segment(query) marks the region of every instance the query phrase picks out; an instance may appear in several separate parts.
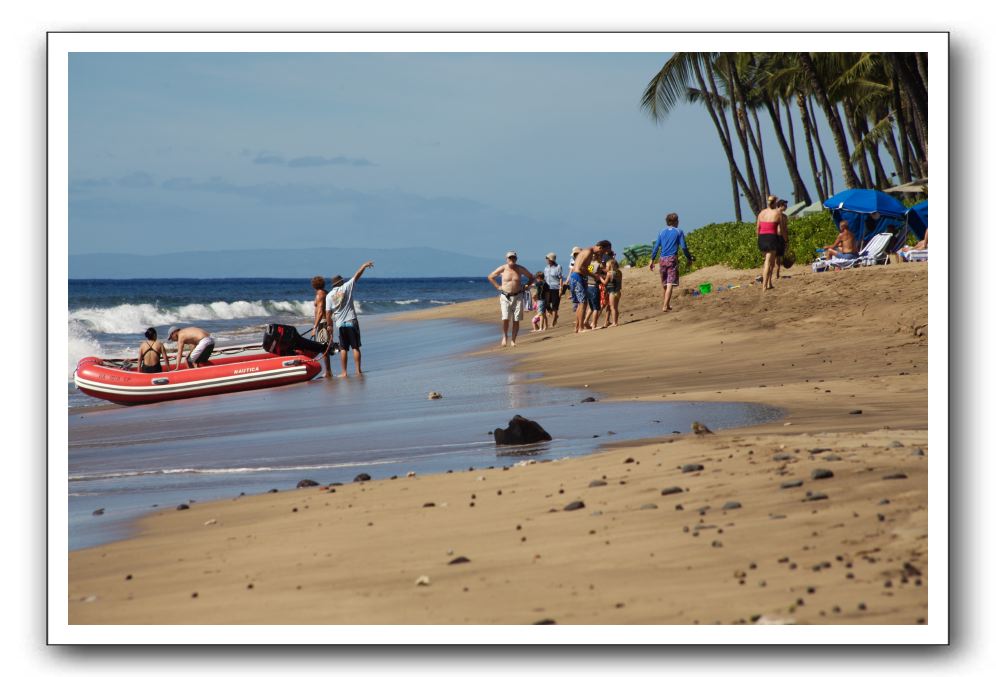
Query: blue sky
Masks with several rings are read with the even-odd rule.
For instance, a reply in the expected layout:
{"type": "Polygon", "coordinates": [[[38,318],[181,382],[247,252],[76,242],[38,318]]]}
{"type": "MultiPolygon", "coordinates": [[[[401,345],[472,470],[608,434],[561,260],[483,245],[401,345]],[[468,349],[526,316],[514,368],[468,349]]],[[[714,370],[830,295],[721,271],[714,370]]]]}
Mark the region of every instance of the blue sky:
{"type": "MultiPolygon", "coordinates": [[[[652,122],[638,105],[645,85],[670,55],[665,53],[521,54],[425,54],[73,53],[69,63],[69,254],[102,252],[151,253],[320,246],[393,248],[420,245],[498,258],[510,247],[534,259],[551,250],[566,254],[571,246],[608,238],[618,247],[652,241],[667,212],[678,212],[686,229],[733,218],[727,165],[708,114],[699,106],[681,104],[661,126],[652,122]]],[[[775,193],[790,195],[779,153],[768,138],[775,193]]]]}

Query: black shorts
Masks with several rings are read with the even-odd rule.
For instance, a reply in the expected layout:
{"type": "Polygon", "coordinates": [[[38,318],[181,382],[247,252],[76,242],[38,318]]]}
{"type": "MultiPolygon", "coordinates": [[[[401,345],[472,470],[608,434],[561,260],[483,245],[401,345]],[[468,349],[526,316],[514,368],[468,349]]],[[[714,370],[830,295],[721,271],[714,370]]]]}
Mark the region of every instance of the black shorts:
{"type": "Polygon", "coordinates": [[[559,306],[561,294],[560,289],[548,288],[544,294],[544,298],[547,312],[555,312],[559,311],[559,306]]]}
{"type": "Polygon", "coordinates": [[[360,331],[358,324],[351,326],[343,326],[339,328],[339,346],[341,350],[357,349],[361,348],[360,331]]]}
{"type": "Polygon", "coordinates": [[[147,365],[142,362],[139,366],[139,372],[144,373],[162,373],[163,369],[161,363],[157,363],[153,365],[147,365]]]}
{"type": "Polygon", "coordinates": [[[783,256],[785,251],[785,242],[783,238],[776,234],[763,234],[758,236],[758,247],[761,252],[775,252],[777,256],[783,256]]]}

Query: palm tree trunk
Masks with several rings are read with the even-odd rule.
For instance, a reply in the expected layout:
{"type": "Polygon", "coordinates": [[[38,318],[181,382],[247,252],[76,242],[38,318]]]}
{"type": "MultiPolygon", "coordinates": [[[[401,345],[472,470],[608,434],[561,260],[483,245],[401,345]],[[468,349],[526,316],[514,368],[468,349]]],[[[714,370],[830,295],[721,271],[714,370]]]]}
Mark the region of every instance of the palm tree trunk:
{"type": "Polygon", "coordinates": [[[891,130],[885,137],[885,146],[891,158],[896,171],[899,176],[901,183],[906,183],[910,180],[902,178],[902,159],[892,130],[891,130]]]}
{"type": "Polygon", "coordinates": [[[734,95],[731,99],[731,103],[734,125],[744,158],[744,172],[750,187],[748,195],[748,201],[754,214],[758,213],[765,199],[760,194],[755,174],[745,128],[748,124],[746,109],[741,107],[739,99],[743,96],[739,90],[732,54],[725,54],[721,56],[726,69],[726,74],[733,87],[734,95]]]}
{"type": "Polygon", "coordinates": [[[748,119],[748,131],[750,140],[758,161],[760,186],[763,195],[766,196],[772,193],[767,176],[765,157],[763,151],[763,142],[759,120],[757,116],[756,110],[751,109],[751,115],[754,124],[752,128],[748,119]]]}
{"type": "Polygon", "coordinates": [[[730,173],[733,202],[736,222],[742,222],[742,217],[740,195],[735,174],[732,166],[730,173]]]}
{"type": "MultiPolygon", "coordinates": [[[[768,111],[771,118],[776,138],[783,153],[788,172],[793,185],[794,202],[804,201],[808,203],[810,200],[808,192],[799,172],[794,150],[794,138],[792,138],[792,147],[786,139],[782,127],[777,104],[765,98],[764,104],[768,111]]],[[[789,123],[790,134],[792,134],[791,117],[789,123]]]]}
{"type": "Polygon", "coordinates": [[[809,80],[817,99],[827,116],[847,188],[853,188],[859,186],[859,180],[850,162],[850,153],[842,123],[835,107],[830,100],[810,54],[804,52],[799,54],[799,60],[809,80]]]}
{"type": "Polygon", "coordinates": [[[820,173],[818,169],[813,145],[812,128],[808,111],[804,96],[801,92],[796,92],[796,103],[799,110],[804,133],[804,137],[811,169],[821,205],[826,200],[828,196],[825,191],[822,183],[820,179],[820,173]]]}
{"type": "MultiPolygon", "coordinates": [[[[847,123],[848,130],[855,148],[859,147],[861,136],[857,129],[857,124],[856,117],[853,105],[848,97],[843,99],[844,114],[843,118],[847,123]]],[[[856,163],[858,167],[863,185],[862,187],[869,188],[873,187],[873,183],[870,170],[867,161],[867,157],[862,149],[859,156],[857,149],[854,155],[858,155],[858,159],[856,163]]]]}
{"type": "MultiPolygon", "coordinates": [[[[819,156],[821,169],[820,174],[823,180],[823,190],[827,198],[836,192],[833,188],[833,181],[832,172],[821,141],[818,124],[813,122],[812,127],[813,136],[815,141],[819,156]]],[[[812,122],[816,120],[815,107],[812,98],[807,98],[806,102],[808,106],[809,117],[812,122]]]]}
{"type": "MultiPolygon", "coordinates": [[[[692,65],[697,80],[702,91],[710,94],[704,98],[707,109],[717,131],[729,164],[731,175],[742,188],[744,192],[748,193],[747,184],[736,162],[728,129],[725,119],[725,114],[718,116],[713,103],[713,95],[716,102],[721,100],[718,96],[713,94],[716,88],[711,68],[708,61],[705,62],[706,69],[710,76],[711,90],[707,85],[704,77],[697,61],[693,61],[692,65]]],[[[736,196],[735,211],[740,215],[739,196],[736,196]]]]}

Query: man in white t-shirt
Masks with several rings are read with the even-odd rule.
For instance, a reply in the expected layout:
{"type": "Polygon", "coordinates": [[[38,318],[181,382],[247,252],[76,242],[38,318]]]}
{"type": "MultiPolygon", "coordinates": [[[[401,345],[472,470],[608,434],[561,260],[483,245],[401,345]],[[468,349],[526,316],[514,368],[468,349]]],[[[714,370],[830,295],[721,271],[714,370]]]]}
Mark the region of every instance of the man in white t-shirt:
{"type": "MultiPolygon", "coordinates": [[[[361,347],[359,326],[353,300],[355,283],[361,276],[366,269],[373,267],[373,261],[367,261],[361,265],[354,275],[346,282],[339,274],[333,278],[331,291],[327,295],[325,301],[325,319],[328,327],[334,327],[338,330],[342,372],[339,377],[346,377],[348,350],[352,350],[357,375],[362,375],[360,346],[361,347]]],[[[327,350],[334,344],[330,341],[327,350]]]]}

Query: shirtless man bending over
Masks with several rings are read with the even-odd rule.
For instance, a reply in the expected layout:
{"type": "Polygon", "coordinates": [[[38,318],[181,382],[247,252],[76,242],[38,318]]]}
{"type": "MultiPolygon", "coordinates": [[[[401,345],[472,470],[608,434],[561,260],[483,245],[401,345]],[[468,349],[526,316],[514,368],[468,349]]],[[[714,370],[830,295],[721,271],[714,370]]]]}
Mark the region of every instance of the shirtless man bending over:
{"type": "Polygon", "coordinates": [[[169,328],[168,339],[177,341],[176,356],[177,371],[182,367],[184,347],[189,344],[192,349],[186,361],[189,368],[194,368],[206,365],[214,348],[215,340],[209,333],[199,327],[191,326],[180,329],[175,326],[169,328]]]}
{"type": "Polygon", "coordinates": [[[524,274],[530,283],[535,279],[532,273],[517,263],[517,252],[509,251],[506,256],[506,263],[500,266],[488,276],[488,279],[500,294],[499,299],[501,312],[503,337],[500,346],[510,345],[514,347],[522,315],[522,283],[521,278],[524,274]],[[512,324],[512,333],[510,343],[508,334],[510,320],[512,324]],[[501,285],[495,279],[501,276],[501,285]]]}
{"type": "Polygon", "coordinates": [[[852,259],[857,258],[858,251],[856,239],[850,230],[847,220],[840,220],[840,232],[834,243],[825,249],[825,258],[828,260],[835,257],[841,259],[852,259]]]}
{"type": "Polygon", "coordinates": [[[602,254],[611,251],[612,247],[608,240],[602,240],[591,247],[580,251],[576,254],[568,283],[572,300],[575,310],[575,334],[584,331],[583,325],[585,310],[589,302],[586,289],[586,285],[588,273],[588,267],[594,256],[599,255],[599,261],[602,254]]]}

